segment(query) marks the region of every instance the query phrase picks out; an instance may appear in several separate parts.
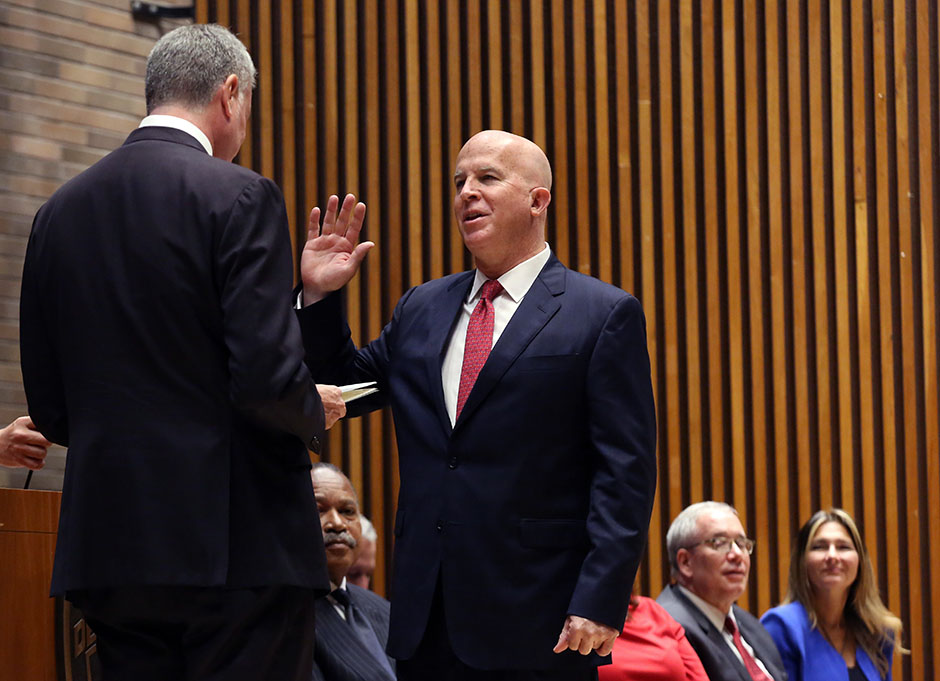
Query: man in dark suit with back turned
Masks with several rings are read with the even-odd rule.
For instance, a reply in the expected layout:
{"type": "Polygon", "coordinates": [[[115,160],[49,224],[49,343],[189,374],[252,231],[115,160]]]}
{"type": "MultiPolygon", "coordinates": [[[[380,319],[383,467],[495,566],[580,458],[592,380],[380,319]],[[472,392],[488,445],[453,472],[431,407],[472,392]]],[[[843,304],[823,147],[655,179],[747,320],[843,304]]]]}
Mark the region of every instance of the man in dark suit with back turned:
{"type": "Polygon", "coordinates": [[[321,229],[319,209],[312,211],[310,236],[302,257],[303,303],[302,321],[321,333],[306,335],[309,361],[318,380],[376,380],[381,391],[361,408],[391,403],[397,433],[401,482],[396,521],[389,652],[397,659],[400,679],[543,679],[594,679],[623,624],[632,583],[645,540],[655,484],[655,420],[643,313],[637,300],[625,292],[562,266],[545,242],[545,224],[551,196],[551,169],[545,155],[532,141],[501,131],[485,131],[471,138],[457,156],[454,211],[464,243],[476,259],[476,270],[444,277],[407,291],[379,339],[358,351],[351,342],[338,291],[352,275],[372,244],[357,242],[365,208],[348,195],[340,212],[337,198],[330,198],[321,229]]]}
{"type": "Polygon", "coordinates": [[[287,218],[281,193],[272,181],[231,163],[245,136],[255,72],[249,53],[233,34],[218,25],[181,26],[158,41],[148,59],[146,85],[148,115],[124,145],[63,186],[37,213],[26,253],[21,300],[21,355],[30,416],[47,439],[69,447],[51,593],[64,595],[82,609],[95,632],[105,679],[310,679],[315,597],[329,588],[321,537],[309,529],[318,519],[310,487],[308,446],[317,451],[324,429],[344,412],[338,388],[323,388],[323,401],[303,360],[303,346],[295,314],[284,302],[293,282],[287,218]]]}
{"type": "Polygon", "coordinates": [[[690,505],[678,515],[667,532],[667,548],[676,584],[668,585],[656,600],[683,626],[688,639],[698,655],[711,681],[786,681],[786,673],[774,642],[756,617],[734,604],[747,586],[753,542],[747,538],[737,513],[733,507],[721,502],[707,501],[690,505]]]}
{"type": "Polygon", "coordinates": [[[379,595],[350,583],[347,576],[356,560],[362,539],[360,508],[357,495],[349,479],[336,467],[328,463],[316,463],[311,474],[314,492],[317,502],[331,585],[331,594],[317,600],[317,630],[313,681],[392,681],[396,680],[394,660],[385,653],[389,622],[389,603],[379,595]]]}

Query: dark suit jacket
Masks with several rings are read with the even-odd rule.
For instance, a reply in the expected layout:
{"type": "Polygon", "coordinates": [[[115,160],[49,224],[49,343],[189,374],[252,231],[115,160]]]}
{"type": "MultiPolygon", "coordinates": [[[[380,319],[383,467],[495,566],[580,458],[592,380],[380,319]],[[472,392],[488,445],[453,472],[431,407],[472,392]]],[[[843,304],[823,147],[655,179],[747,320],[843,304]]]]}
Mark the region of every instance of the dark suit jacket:
{"type": "MultiPolygon", "coordinates": [[[[721,634],[702,611],[674,585],[668,585],[656,600],[684,627],[688,639],[697,653],[711,681],[751,681],[744,664],[737,658],[721,634]]],[[[786,681],[787,675],[778,651],[770,635],[753,615],[735,605],[732,609],[741,634],[776,681],[786,681]]]]}
{"type": "MultiPolygon", "coordinates": [[[[314,681],[387,681],[391,678],[383,667],[375,662],[371,654],[354,632],[351,624],[342,618],[328,599],[324,596],[316,602],[316,639],[314,681]]],[[[389,621],[389,602],[372,592],[348,583],[346,587],[351,602],[369,621],[383,649],[387,646],[389,621]]],[[[395,670],[394,658],[388,657],[389,663],[395,670]]]]}
{"type": "Polygon", "coordinates": [[[328,588],[317,508],[311,489],[306,442],[316,446],[324,428],[322,406],[307,367],[295,314],[286,302],[293,271],[284,201],[274,183],[244,168],[210,157],[193,137],[176,129],[149,127],[132,132],[125,144],[59,189],[36,215],[26,254],[21,299],[21,358],[30,415],[46,438],[69,447],[52,586],[52,592],[123,585],[256,586],[278,584],[328,588]]]}
{"type": "Polygon", "coordinates": [[[439,574],[441,578],[444,612],[453,649],[463,662],[480,669],[545,669],[597,665],[600,657],[551,653],[568,613],[622,628],[632,582],[646,537],[655,483],[655,419],[643,313],[637,300],[623,291],[570,270],[552,257],[534,282],[486,362],[453,429],[446,414],[441,375],[442,360],[450,333],[475,273],[454,274],[411,289],[403,296],[379,339],[358,351],[352,344],[337,294],[305,309],[300,319],[322,333],[309,337],[308,362],[319,362],[316,378],[331,381],[377,380],[381,392],[356,410],[391,402],[397,432],[401,483],[397,509],[389,652],[398,659],[410,658],[422,637],[439,574]]]}

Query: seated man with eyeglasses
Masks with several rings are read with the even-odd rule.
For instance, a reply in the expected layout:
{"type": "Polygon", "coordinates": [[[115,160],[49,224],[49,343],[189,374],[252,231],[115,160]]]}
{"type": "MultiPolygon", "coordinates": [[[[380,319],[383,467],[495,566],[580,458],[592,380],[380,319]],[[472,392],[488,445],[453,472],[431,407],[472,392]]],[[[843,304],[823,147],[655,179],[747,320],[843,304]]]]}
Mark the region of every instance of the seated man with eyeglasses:
{"type": "Polygon", "coordinates": [[[686,636],[698,655],[711,681],[785,681],[786,677],[782,661],[773,641],[755,616],[733,604],[746,588],[754,542],[746,536],[735,508],[725,503],[706,501],[690,505],[678,515],[669,528],[666,539],[674,584],[667,586],[656,600],[685,628],[686,636]]]}

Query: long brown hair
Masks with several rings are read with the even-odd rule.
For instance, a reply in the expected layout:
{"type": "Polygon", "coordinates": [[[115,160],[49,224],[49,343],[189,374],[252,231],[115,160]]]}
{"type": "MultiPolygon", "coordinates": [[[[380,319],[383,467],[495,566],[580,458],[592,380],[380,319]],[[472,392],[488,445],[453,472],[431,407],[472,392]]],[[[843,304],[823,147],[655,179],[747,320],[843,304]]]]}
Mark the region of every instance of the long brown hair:
{"type": "Polygon", "coordinates": [[[909,653],[901,645],[902,622],[883,603],[878,591],[870,558],[857,527],[851,516],[842,509],[832,508],[816,512],[801,528],[797,536],[791,556],[789,575],[789,590],[785,602],[799,601],[807,612],[812,627],[818,627],[818,617],[814,604],[813,589],[806,570],[806,554],[819,529],[827,522],[835,522],[844,527],[850,536],[859,558],[857,577],[849,589],[844,612],[846,626],[857,642],[874,662],[883,678],[889,670],[889,660],[885,653],[886,646],[894,645],[899,653],[909,653]]]}

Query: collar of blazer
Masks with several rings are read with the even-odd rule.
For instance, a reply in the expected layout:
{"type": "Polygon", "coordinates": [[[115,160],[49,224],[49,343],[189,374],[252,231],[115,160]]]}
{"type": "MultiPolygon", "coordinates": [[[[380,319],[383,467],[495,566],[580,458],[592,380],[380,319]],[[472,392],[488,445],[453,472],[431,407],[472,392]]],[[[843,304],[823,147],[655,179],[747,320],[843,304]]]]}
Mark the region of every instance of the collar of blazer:
{"type": "MultiPolygon", "coordinates": [[[[453,428],[454,433],[463,426],[529,344],[561,307],[560,297],[565,291],[567,269],[553,253],[521,302],[487,359],[453,428]]],[[[445,335],[440,347],[441,352],[435,356],[434,377],[439,387],[441,382],[440,367],[444,345],[459,311],[460,302],[465,298],[473,279],[472,274],[465,279],[461,277],[448,288],[448,295],[441,298],[448,306],[452,319],[445,335]],[[456,305],[450,298],[458,293],[456,305]]],[[[449,420],[444,410],[442,388],[438,388],[440,409],[445,425],[449,430],[449,420]]]]}
{"type": "Polygon", "coordinates": [[[565,291],[565,268],[553,253],[525,295],[487,359],[454,426],[455,432],[469,419],[515,361],[561,307],[560,297],[565,291]]]}
{"type": "Polygon", "coordinates": [[[191,147],[206,155],[206,149],[200,144],[198,140],[188,133],[184,131],[177,129],[159,126],[146,126],[148,127],[138,128],[131,132],[123,144],[126,145],[141,141],[151,141],[155,140],[176,143],[191,147]]]}

